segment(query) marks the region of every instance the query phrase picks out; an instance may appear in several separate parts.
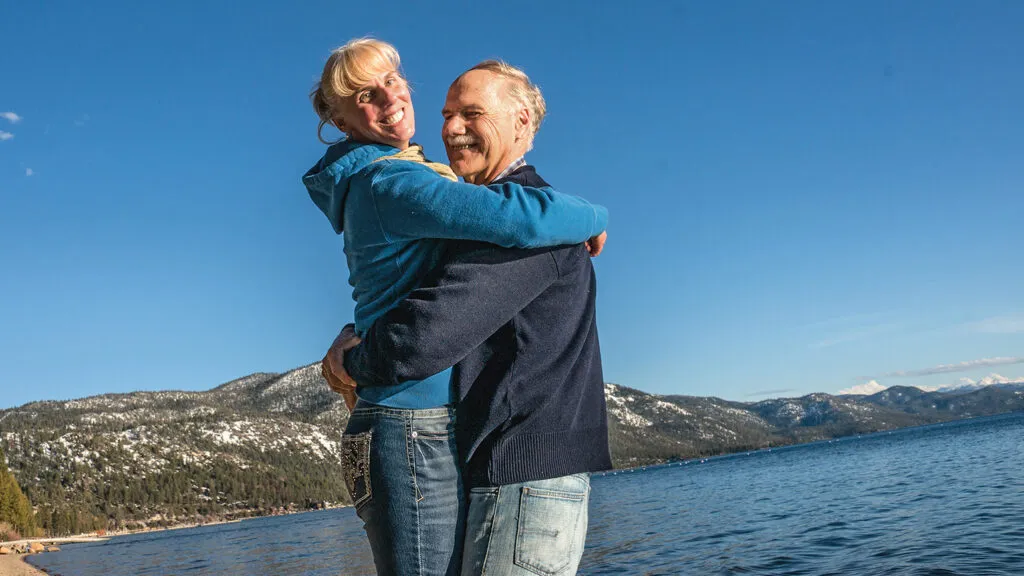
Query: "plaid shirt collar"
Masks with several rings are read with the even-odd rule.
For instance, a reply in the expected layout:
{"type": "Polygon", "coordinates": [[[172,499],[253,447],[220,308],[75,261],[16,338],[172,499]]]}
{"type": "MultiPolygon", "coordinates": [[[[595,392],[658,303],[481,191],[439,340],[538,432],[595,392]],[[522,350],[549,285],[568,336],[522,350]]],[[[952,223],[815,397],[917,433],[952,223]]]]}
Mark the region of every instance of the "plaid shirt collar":
{"type": "Polygon", "coordinates": [[[520,157],[514,161],[501,172],[492,182],[499,180],[508,176],[515,171],[522,167],[526,165],[525,157],[520,157]]]}

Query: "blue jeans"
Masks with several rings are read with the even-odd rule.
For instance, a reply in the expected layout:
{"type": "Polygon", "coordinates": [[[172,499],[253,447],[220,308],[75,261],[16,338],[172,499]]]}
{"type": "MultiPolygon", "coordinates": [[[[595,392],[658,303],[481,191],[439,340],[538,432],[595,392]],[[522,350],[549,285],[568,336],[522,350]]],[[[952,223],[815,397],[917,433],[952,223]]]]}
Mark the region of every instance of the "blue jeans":
{"type": "Polygon", "coordinates": [[[583,552],[588,522],[589,474],[575,474],[558,478],[485,488],[473,488],[470,492],[465,547],[463,553],[462,576],[558,576],[575,574],[583,552]]]}
{"type": "Polygon", "coordinates": [[[341,441],[342,461],[346,484],[369,539],[378,575],[453,576],[458,575],[464,531],[465,499],[458,464],[458,455],[454,438],[454,410],[449,407],[415,410],[384,407],[360,401],[353,410],[341,441]]]}

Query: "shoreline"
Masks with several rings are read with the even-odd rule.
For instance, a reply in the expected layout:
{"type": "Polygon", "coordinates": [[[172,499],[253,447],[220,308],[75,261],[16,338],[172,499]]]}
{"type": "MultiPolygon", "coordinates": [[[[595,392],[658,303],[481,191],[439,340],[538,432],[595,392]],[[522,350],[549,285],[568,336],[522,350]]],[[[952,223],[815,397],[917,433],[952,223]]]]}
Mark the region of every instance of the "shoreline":
{"type": "Polygon", "coordinates": [[[89,533],[76,536],[67,537],[47,538],[43,537],[10,541],[0,542],[0,546],[8,547],[24,545],[34,543],[48,544],[53,545],[79,543],[98,542],[108,540],[109,536],[101,536],[94,533],[89,533]]]}
{"type": "MultiPolygon", "coordinates": [[[[35,538],[4,542],[0,542],[1,546],[10,547],[16,545],[25,545],[35,542],[55,545],[61,544],[85,543],[106,541],[113,537],[184,529],[226,524],[240,523],[247,520],[277,516],[293,515],[349,507],[348,505],[341,505],[324,508],[320,510],[305,510],[271,514],[267,515],[192,524],[185,524],[156,528],[148,528],[132,531],[105,532],[102,537],[93,532],[70,537],[52,538],[35,538]]],[[[34,555],[29,553],[13,553],[0,555],[0,576],[48,576],[47,572],[32,565],[27,562],[28,557],[34,555]]]]}
{"type": "MultiPolygon", "coordinates": [[[[150,527],[134,530],[105,531],[102,539],[139,534],[195,528],[244,522],[245,521],[278,516],[286,516],[352,507],[348,504],[335,505],[317,509],[294,510],[262,515],[256,515],[237,518],[218,520],[200,523],[185,523],[162,527],[150,527]]],[[[97,533],[87,533],[79,537],[93,537],[97,533]]]]}
{"type": "MultiPolygon", "coordinates": [[[[247,518],[207,522],[200,524],[187,524],[158,528],[149,528],[133,531],[106,532],[102,537],[93,532],[70,537],[54,538],[38,538],[24,539],[0,543],[3,547],[21,546],[33,543],[42,543],[50,545],[98,542],[106,541],[113,537],[153,532],[159,532],[225,524],[239,523],[245,520],[267,516],[260,516],[247,518]]],[[[0,555],[0,576],[48,576],[47,572],[34,566],[27,562],[28,557],[34,555],[30,553],[12,553],[0,555]]],[[[40,552],[35,554],[54,553],[58,552],[40,552]]]]}
{"type": "Polygon", "coordinates": [[[134,530],[124,530],[93,532],[82,533],[74,536],[58,537],[43,537],[31,538],[8,541],[0,541],[0,546],[7,547],[38,543],[57,545],[64,544],[102,542],[117,537],[140,534],[196,528],[228,524],[240,523],[244,521],[279,516],[286,516],[351,507],[350,505],[337,505],[319,509],[297,510],[264,515],[227,519],[198,523],[184,523],[161,527],[150,527],[134,530]]]}
{"type": "Polygon", "coordinates": [[[0,555],[0,576],[45,576],[47,573],[29,564],[25,559],[30,555],[24,554],[11,554],[9,555],[0,555]]]}

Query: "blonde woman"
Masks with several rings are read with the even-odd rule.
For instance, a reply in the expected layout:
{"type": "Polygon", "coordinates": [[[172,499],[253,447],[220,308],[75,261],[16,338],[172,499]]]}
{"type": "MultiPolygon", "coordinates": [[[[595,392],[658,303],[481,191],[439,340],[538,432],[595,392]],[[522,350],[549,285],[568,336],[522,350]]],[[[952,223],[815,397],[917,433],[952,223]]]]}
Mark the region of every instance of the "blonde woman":
{"type": "MultiPolygon", "coordinates": [[[[412,98],[394,46],[378,40],[357,38],[332,53],[311,96],[320,121],[318,136],[328,123],[345,134],[302,179],[312,199],[343,238],[355,305],[356,334],[363,334],[376,319],[399,303],[438,262],[447,240],[465,239],[523,248],[581,243],[604,232],[607,210],[545,187],[533,188],[510,183],[485,187],[458,182],[448,166],[427,161],[420,146],[410,143],[416,128],[412,98]]],[[[425,380],[361,389],[342,438],[342,457],[346,483],[369,538],[378,574],[458,574],[462,543],[465,505],[454,438],[450,368],[425,380]]]]}

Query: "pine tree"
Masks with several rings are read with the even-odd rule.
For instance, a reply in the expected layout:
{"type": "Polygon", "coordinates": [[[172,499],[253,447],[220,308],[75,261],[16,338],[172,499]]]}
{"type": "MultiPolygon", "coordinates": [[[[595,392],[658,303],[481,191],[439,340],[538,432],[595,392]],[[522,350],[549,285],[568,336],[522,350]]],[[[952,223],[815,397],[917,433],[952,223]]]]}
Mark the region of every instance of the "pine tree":
{"type": "Polygon", "coordinates": [[[36,524],[32,508],[13,475],[8,471],[6,457],[1,447],[0,449],[0,521],[9,524],[24,536],[34,536],[36,531],[36,524]]]}

